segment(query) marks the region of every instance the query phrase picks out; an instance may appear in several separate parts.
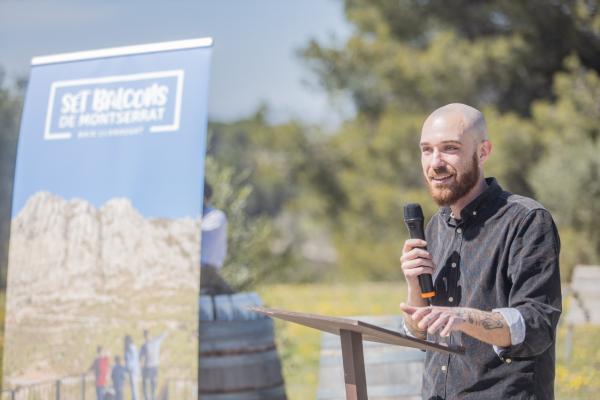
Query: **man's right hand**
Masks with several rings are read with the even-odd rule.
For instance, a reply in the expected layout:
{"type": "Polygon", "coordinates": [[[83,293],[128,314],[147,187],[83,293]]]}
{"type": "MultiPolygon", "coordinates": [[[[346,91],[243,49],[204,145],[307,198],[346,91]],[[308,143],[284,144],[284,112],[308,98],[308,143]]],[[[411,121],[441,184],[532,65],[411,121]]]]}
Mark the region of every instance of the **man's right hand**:
{"type": "Polygon", "coordinates": [[[400,260],[406,281],[410,289],[419,289],[419,280],[417,277],[422,274],[433,274],[435,266],[428,251],[423,249],[428,245],[426,241],[419,239],[408,239],[404,244],[402,251],[402,256],[400,260]]]}
{"type": "MultiPolygon", "coordinates": [[[[435,267],[430,253],[425,249],[427,242],[420,239],[407,239],[404,244],[401,259],[401,267],[407,282],[408,290],[407,302],[409,306],[418,307],[424,307],[428,305],[427,301],[421,297],[421,290],[418,281],[418,276],[422,274],[433,274],[435,267]]],[[[414,336],[422,339],[426,339],[426,331],[421,330],[408,314],[404,319],[406,326],[414,336]]]]}
{"type": "Polygon", "coordinates": [[[402,255],[400,260],[402,269],[407,282],[409,295],[408,301],[410,305],[418,306],[427,303],[420,298],[421,290],[418,281],[418,276],[422,274],[433,274],[435,267],[430,253],[425,249],[427,242],[420,239],[407,239],[404,244],[402,255]],[[423,301],[414,301],[418,299],[423,301]]]}

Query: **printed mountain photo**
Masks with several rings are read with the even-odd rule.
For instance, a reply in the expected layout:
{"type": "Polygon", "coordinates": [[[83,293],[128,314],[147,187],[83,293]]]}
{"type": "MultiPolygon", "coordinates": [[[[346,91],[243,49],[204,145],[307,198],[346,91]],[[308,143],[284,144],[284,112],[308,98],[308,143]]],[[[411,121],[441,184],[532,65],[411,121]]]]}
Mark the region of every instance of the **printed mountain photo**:
{"type": "MultiPolygon", "coordinates": [[[[200,221],[192,218],[170,219],[146,219],[136,210],[127,198],[114,198],[99,208],[82,199],[66,200],[47,192],[38,192],[29,199],[22,210],[12,220],[8,284],[4,376],[4,387],[50,385],[54,391],[56,380],[63,379],[63,392],[81,390],[79,379],[86,374],[92,378],[87,387],[94,389],[93,374],[88,374],[99,354],[109,362],[107,368],[115,369],[117,355],[124,364],[127,350],[133,343],[138,355],[137,363],[143,363],[144,330],[149,340],[159,338],[158,392],[166,390],[170,381],[194,381],[196,377],[197,353],[188,350],[197,347],[197,314],[199,275],[200,221]]],[[[124,381],[126,394],[131,390],[129,380],[124,381]]],[[[141,394],[141,378],[137,385],[141,394]]]]}

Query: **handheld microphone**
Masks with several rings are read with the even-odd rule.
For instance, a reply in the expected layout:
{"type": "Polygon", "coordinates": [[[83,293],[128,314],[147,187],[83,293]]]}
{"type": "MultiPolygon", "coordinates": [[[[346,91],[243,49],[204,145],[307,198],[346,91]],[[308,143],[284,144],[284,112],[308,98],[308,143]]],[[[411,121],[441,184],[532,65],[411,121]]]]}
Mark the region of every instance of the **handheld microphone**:
{"type": "MultiPolygon", "coordinates": [[[[408,229],[410,238],[415,239],[420,239],[425,240],[424,228],[424,218],[422,209],[420,205],[412,203],[404,206],[404,221],[408,229]]],[[[418,276],[419,285],[421,290],[421,298],[425,299],[429,299],[435,296],[435,290],[434,288],[431,274],[422,274],[418,276]]]]}

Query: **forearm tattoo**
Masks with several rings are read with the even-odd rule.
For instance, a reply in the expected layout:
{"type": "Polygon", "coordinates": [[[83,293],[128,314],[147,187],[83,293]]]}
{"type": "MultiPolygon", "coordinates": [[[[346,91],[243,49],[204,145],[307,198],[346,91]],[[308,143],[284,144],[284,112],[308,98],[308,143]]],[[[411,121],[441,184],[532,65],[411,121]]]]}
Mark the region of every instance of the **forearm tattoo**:
{"type": "Polygon", "coordinates": [[[487,330],[501,329],[504,328],[504,320],[501,314],[495,313],[489,313],[480,311],[466,310],[458,310],[458,316],[470,324],[476,326],[480,326],[487,330]]]}

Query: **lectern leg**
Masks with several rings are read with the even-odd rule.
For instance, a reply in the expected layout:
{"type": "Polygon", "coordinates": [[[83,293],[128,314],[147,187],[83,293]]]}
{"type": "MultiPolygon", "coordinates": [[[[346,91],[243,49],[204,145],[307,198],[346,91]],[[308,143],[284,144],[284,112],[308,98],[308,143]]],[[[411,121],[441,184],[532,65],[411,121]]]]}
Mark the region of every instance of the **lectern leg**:
{"type": "Polygon", "coordinates": [[[362,334],[341,329],[340,333],[342,352],[344,372],[346,396],[347,400],[368,400],[363,350],[362,339],[362,334]]]}

